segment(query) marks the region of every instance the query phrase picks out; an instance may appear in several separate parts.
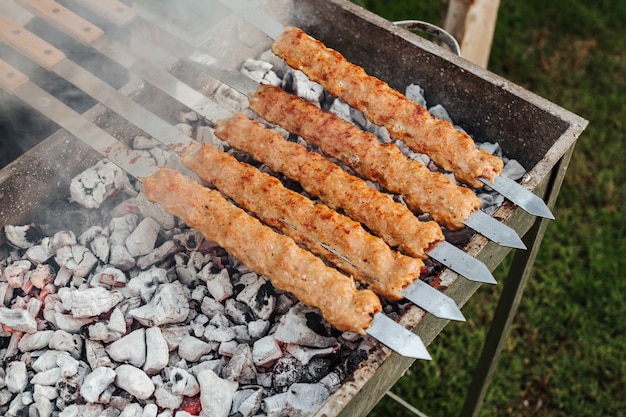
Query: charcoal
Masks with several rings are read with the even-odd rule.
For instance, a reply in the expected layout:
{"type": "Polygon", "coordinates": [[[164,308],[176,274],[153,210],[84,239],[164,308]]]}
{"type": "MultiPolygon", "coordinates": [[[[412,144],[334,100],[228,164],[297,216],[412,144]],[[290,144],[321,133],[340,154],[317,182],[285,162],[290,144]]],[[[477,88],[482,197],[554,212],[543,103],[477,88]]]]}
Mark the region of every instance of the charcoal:
{"type": "Polygon", "coordinates": [[[204,297],[200,306],[202,313],[208,316],[208,317],[212,317],[216,314],[224,314],[225,310],[224,305],[218,302],[214,299],[210,297],[204,297]]]}
{"type": "Polygon", "coordinates": [[[33,397],[36,401],[36,399],[42,397],[52,400],[56,399],[58,396],[58,392],[56,388],[52,386],[34,385],[34,392],[33,397]]]}
{"type": "Polygon", "coordinates": [[[206,266],[199,272],[198,277],[205,282],[208,290],[212,297],[217,301],[223,301],[233,295],[233,287],[227,270],[223,269],[220,272],[216,274],[211,273],[211,267],[210,264],[206,266]]]}
{"type": "Polygon", "coordinates": [[[35,384],[47,386],[54,386],[63,379],[62,372],[59,366],[43,371],[37,373],[31,378],[30,383],[35,384]]]}
{"type": "Polygon", "coordinates": [[[187,326],[174,324],[175,325],[160,326],[162,334],[168,346],[170,352],[178,348],[182,339],[188,335],[188,330],[187,326]]]}
{"type": "Polygon", "coordinates": [[[252,352],[252,358],[255,364],[259,367],[265,367],[280,359],[283,355],[282,349],[276,339],[273,335],[268,335],[254,342],[252,352]]]}
{"type": "Polygon", "coordinates": [[[90,286],[101,286],[106,288],[110,290],[116,287],[122,287],[126,286],[127,281],[127,277],[125,273],[117,268],[111,267],[105,267],[105,268],[95,273],[92,277],[90,281],[90,286]]]}
{"type": "Polygon", "coordinates": [[[449,115],[447,111],[442,105],[438,104],[437,105],[430,107],[428,110],[433,117],[440,119],[445,120],[451,123],[452,123],[452,120],[449,115]]]}
{"type": "MultiPolygon", "coordinates": [[[[256,318],[265,320],[269,319],[275,309],[276,303],[276,297],[272,286],[264,277],[258,277],[255,281],[245,286],[241,292],[237,295],[236,299],[246,304],[251,310],[256,318]]],[[[249,319],[245,321],[251,321],[249,319]]]]}
{"type": "Polygon", "coordinates": [[[173,236],[173,240],[180,246],[191,252],[196,251],[204,240],[204,238],[201,233],[194,229],[191,229],[183,233],[178,233],[173,236]]]}
{"type": "Polygon", "coordinates": [[[23,410],[27,410],[27,406],[33,402],[32,395],[30,392],[22,392],[17,394],[11,402],[8,409],[7,414],[10,416],[17,416],[21,414],[23,410]]]}
{"type": "Polygon", "coordinates": [[[316,311],[301,304],[296,304],[286,315],[281,318],[275,334],[276,339],[284,343],[292,343],[311,347],[324,348],[336,345],[337,341],[335,337],[329,337],[311,329],[307,323],[308,319],[317,315],[316,311]]]}
{"type": "Polygon", "coordinates": [[[234,353],[234,354],[222,372],[222,377],[227,380],[236,381],[241,384],[248,384],[253,382],[256,378],[256,371],[255,364],[252,357],[252,352],[249,345],[245,344],[239,344],[234,353]]]}
{"type": "Polygon", "coordinates": [[[502,174],[512,180],[516,181],[521,179],[526,173],[525,169],[517,160],[511,159],[507,161],[504,167],[502,174]]]}
{"type": "Polygon", "coordinates": [[[26,310],[20,309],[11,309],[4,307],[0,307],[0,322],[5,326],[16,331],[28,333],[35,333],[37,330],[37,324],[35,320],[26,310]]]}
{"type": "Polygon", "coordinates": [[[189,313],[190,308],[187,296],[181,284],[176,282],[159,285],[153,298],[148,303],[141,307],[134,309],[129,312],[137,321],[146,326],[158,326],[173,323],[179,323],[185,321],[189,313]]]}
{"type": "Polygon", "coordinates": [[[270,322],[266,320],[255,320],[247,323],[248,334],[249,334],[251,340],[255,341],[266,335],[270,328],[270,322]]]}
{"type": "Polygon", "coordinates": [[[139,193],[135,199],[136,204],[138,209],[144,217],[148,217],[154,220],[165,230],[170,230],[174,228],[176,222],[174,216],[168,213],[158,204],[150,202],[143,193],[139,193]]]}
{"type": "Polygon", "coordinates": [[[86,378],[80,389],[81,396],[88,402],[97,402],[100,396],[109,385],[112,384],[116,376],[116,372],[112,369],[108,367],[98,367],[93,370],[86,378]]]}
{"type": "Polygon", "coordinates": [[[57,329],[65,331],[73,334],[79,332],[83,326],[87,325],[93,322],[97,317],[74,318],[72,314],[66,314],[58,312],[53,312],[53,319],[47,318],[50,322],[54,323],[57,329]]]}
{"type": "Polygon", "coordinates": [[[167,409],[175,409],[179,408],[183,400],[183,396],[174,394],[171,391],[171,384],[167,385],[161,384],[155,389],[154,395],[156,403],[159,407],[167,409]]]}
{"type": "Polygon", "coordinates": [[[324,93],[323,87],[319,84],[310,80],[302,71],[296,70],[291,70],[285,78],[289,89],[295,94],[307,101],[315,103],[319,105],[323,97],[324,93]]]}
{"type": "Polygon", "coordinates": [[[150,218],[144,218],[137,226],[133,232],[126,238],[125,243],[129,253],[132,257],[136,257],[149,254],[154,249],[160,226],[156,221],[150,218]]]}
{"type": "Polygon", "coordinates": [[[0,390],[0,406],[4,406],[10,402],[14,395],[14,394],[9,391],[9,390],[5,388],[0,390]]]}
{"type": "Polygon", "coordinates": [[[64,305],[72,314],[76,318],[83,318],[97,316],[111,310],[124,299],[122,295],[119,291],[109,291],[105,288],[101,287],[97,287],[81,289],[73,289],[65,287],[58,290],[64,305]]]}
{"type": "Polygon", "coordinates": [[[210,370],[203,370],[197,376],[201,391],[200,396],[203,413],[208,416],[217,417],[227,417],[231,408],[233,396],[239,385],[235,382],[226,380],[221,378],[214,372],[210,370]]]}
{"type": "Polygon", "coordinates": [[[316,411],[328,397],[330,393],[322,384],[306,384],[296,383],[289,388],[288,395],[288,405],[294,411],[289,415],[309,415],[316,411]]]}
{"type": "Polygon", "coordinates": [[[54,407],[54,405],[51,400],[45,397],[40,397],[35,399],[35,402],[29,408],[29,415],[34,415],[40,417],[51,417],[54,407]]]}
{"type": "Polygon", "coordinates": [[[166,241],[161,245],[157,247],[147,254],[137,258],[136,265],[142,269],[146,269],[151,266],[163,261],[171,255],[172,255],[178,251],[178,248],[175,242],[171,241],[166,241]]]}
{"type": "Polygon", "coordinates": [[[214,147],[220,151],[223,151],[229,147],[228,143],[216,137],[214,133],[214,129],[208,126],[198,126],[196,129],[196,134],[195,138],[197,142],[209,144],[214,147]]]}
{"type": "Polygon", "coordinates": [[[230,415],[237,413],[243,417],[250,417],[256,414],[260,410],[262,399],[264,393],[261,388],[254,389],[250,388],[251,389],[242,389],[237,391],[234,396],[230,415]]]}
{"type": "Polygon", "coordinates": [[[49,349],[44,351],[31,365],[32,369],[36,372],[41,372],[49,370],[58,367],[57,363],[57,359],[61,352],[59,351],[49,349]]]}
{"type": "Polygon", "coordinates": [[[105,349],[111,359],[117,362],[128,363],[138,368],[142,367],[144,365],[146,358],[146,337],[145,335],[146,331],[144,328],[140,328],[108,345],[105,349]]]}
{"type": "Polygon", "coordinates": [[[53,267],[51,265],[43,264],[38,264],[32,272],[29,278],[34,287],[41,289],[50,283],[54,281],[55,276],[53,267]]]}
{"type": "Polygon", "coordinates": [[[22,392],[25,388],[28,382],[28,378],[26,364],[20,361],[15,361],[8,363],[6,369],[6,375],[4,381],[8,390],[14,393],[22,392]]]}
{"type": "Polygon", "coordinates": [[[263,400],[263,408],[266,412],[268,417],[284,417],[290,415],[290,410],[288,410],[288,393],[279,393],[274,395],[267,397],[263,400]]]}
{"type": "Polygon", "coordinates": [[[26,352],[38,350],[48,346],[54,332],[53,330],[47,330],[43,331],[39,331],[35,333],[29,334],[28,333],[23,335],[18,344],[18,347],[21,352],[26,352]]]}
{"type": "Polygon", "coordinates": [[[24,257],[32,263],[37,265],[42,264],[46,262],[55,254],[56,250],[52,247],[52,243],[50,237],[44,237],[39,244],[31,246],[25,251],[24,257]]]}
{"type": "Polygon", "coordinates": [[[234,323],[242,325],[246,325],[250,321],[254,319],[254,315],[248,305],[230,298],[225,301],[225,307],[224,314],[234,323]]]}
{"type": "Polygon", "coordinates": [[[100,207],[104,200],[115,192],[125,187],[127,179],[127,177],[121,169],[106,159],[102,159],[95,165],[82,172],[71,180],[70,187],[70,193],[73,200],[85,207],[90,209],[100,207]]]}
{"type": "Polygon", "coordinates": [[[235,354],[236,350],[240,343],[239,341],[235,340],[231,340],[229,341],[220,343],[219,346],[218,350],[218,354],[224,357],[231,357],[235,354]]]}
{"type": "Polygon", "coordinates": [[[314,348],[310,348],[294,344],[286,344],[286,351],[288,352],[300,361],[303,365],[307,365],[314,357],[321,356],[329,355],[337,351],[339,347],[338,345],[320,349],[314,348]]]}
{"type": "Polygon", "coordinates": [[[215,347],[215,345],[204,341],[198,338],[191,336],[185,336],[181,341],[178,348],[178,353],[180,357],[190,362],[194,362],[198,361],[201,357],[213,351],[215,347]]]}
{"type": "Polygon", "coordinates": [[[9,225],[5,225],[4,228],[5,236],[8,242],[15,247],[22,249],[27,249],[38,243],[43,237],[43,232],[39,227],[34,224],[30,224],[26,225],[21,225],[17,226],[9,225]]]}
{"type": "Polygon", "coordinates": [[[158,327],[151,327],[146,329],[145,338],[146,336],[146,358],[143,367],[144,372],[149,375],[153,375],[156,374],[166,367],[169,360],[169,348],[160,328],[158,327]]]}
{"type": "Polygon", "coordinates": [[[116,376],[115,379],[115,385],[119,388],[127,392],[140,400],[149,398],[154,392],[155,388],[154,384],[147,374],[140,369],[131,365],[126,364],[122,364],[115,369],[116,376]]]}
{"type": "Polygon", "coordinates": [[[4,269],[4,276],[9,284],[13,288],[21,288],[24,283],[24,279],[26,275],[26,272],[30,270],[32,266],[31,262],[27,260],[20,261],[16,261],[11,264],[4,269]]]}
{"type": "Polygon", "coordinates": [[[338,98],[335,98],[331,106],[328,110],[332,113],[341,118],[348,121],[352,121],[350,106],[344,101],[338,98]]]}
{"type": "Polygon", "coordinates": [[[185,369],[179,368],[170,368],[168,371],[169,377],[169,381],[171,384],[171,390],[173,394],[192,397],[200,393],[200,387],[195,377],[185,369]]]}
{"type": "Polygon", "coordinates": [[[424,89],[420,86],[416,84],[411,84],[405,88],[405,96],[414,102],[426,108],[426,101],[424,97],[424,89]]]}
{"type": "Polygon", "coordinates": [[[57,364],[61,371],[61,375],[65,378],[69,378],[75,376],[79,371],[79,365],[80,367],[79,361],[71,356],[66,352],[61,352],[57,358],[57,364]]]}
{"type": "Polygon", "coordinates": [[[86,359],[92,369],[100,367],[109,367],[112,365],[112,361],[106,352],[106,350],[103,345],[95,341],[89,339],[85,341],[85,349],[86,359]]]}
{"type": "Polygon", "coordinates": [[[58,249],[55,256],[56,263],[68,269],[74,276],[81,277],[85,277],[91,270],[97,264],[98,260],[94,254],[87,248],[81,245],[75,244],[77,245],[65,246],[58,249]]]}
{"type": "Polygon", "coordinates": [[[221,326],[217,327],[212,325],[207,325],[203,336],[207,341],[222,342],[227,342],[235,339],[236,334],[232,328],[225,326],[221,326]]]}
{"type": "Polygon", "coordinates": [[[156,292],[160,284],[168,283],[167,276],[167,271],[160,268],[153,268],[149,270],[141,272],[135,277],[128,282],[127,287],[133,295],[139,295],[144,303],[151,300],[156,292]]]}

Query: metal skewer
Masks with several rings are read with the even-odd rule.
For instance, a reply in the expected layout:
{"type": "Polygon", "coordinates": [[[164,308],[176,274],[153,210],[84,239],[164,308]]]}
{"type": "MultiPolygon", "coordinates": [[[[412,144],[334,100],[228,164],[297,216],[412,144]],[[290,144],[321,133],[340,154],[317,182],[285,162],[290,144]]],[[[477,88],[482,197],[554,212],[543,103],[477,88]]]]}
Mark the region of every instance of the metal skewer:
{"type": "MultiPolygon", "coordinates": [[[[543,200],[533,193],[516,182],[510,180],[500,175],[493,184],[482,177],[480,180],[526,211],[530,214],[547,218],[554,219],[553,215],[543,200]]],[[[262,10],[245,0],[218,0],[225,6],[260,30],[272,39],[276,40],[280,37],[284,30],[284,25],[262,10]]],[[[527,249],[523,244],[519,242],[511,247],[521,249],[527,249]]]]}
{"type": "MultiPolygon", "coordinates": [[[[30,81],[27,76],[0,59],[0,87],[25,102],[88,145],[102,155],[139,180],[156,172],[159,168],[148,161],[137,152],[129,148],[53,96],[30,81]]],[[[421,339],[416,335],[380,312],[373,316],[372,325],[365,331],[370,335],[401,355],[418,359],[430,360],[431,357],[421,339]]]]}
{"type": "MultiPolygon", "coordinates": [[[[465,225],[498,244],[517,249],[526,249],[525,245],[521,239],[513,229],[481,211],[476,209],[464,223],[465,225]]],[[[211,75],[245,95],[250,97],[259,87],[259,83],[247,77],[240,73],[223,69],[219,67],[215,58],[203,53],[196,53],[184,59],[197,65],[211,75]]],[[[480,276],[468,275],[461,273],[469,279],[489,283],[494,283],[496,281],[484,274],[484,270],[480,276]]]]}
{"type": "MultiPolygon", "coordinates": [[[[0,33],[4,41],[30,58],[61,76],[175,151],[179,152],[199,144],[168,123],[133,101],[67,58],[63,53],[25,29],[20,27],[8,19],[0,16],[0,33]]],[[[57,99],[28,80],[27,76],[0,59],[0,87],[26,102],[46,116],[125,170],[140,179],[155,172],[159,168],[149,164],[136,153],[96,126],[57,99]]],[[[366,331],[382,343],[401,354],[418,359],[431,359],[420,337],[378,312],[370,327],[366,331]]]]}
{"type": "MultiPolygon", "coordinates": [[[[129,61],[123,47],[118,43],[104,37],[90,46],[139,75],[158,88],[210,120],[217,120],[213,112],[214,107],[207,98],[165,72],[156,70],[154,66],[145,60],[140,60],[135,57],[129,61]]],[[[200,53],[192,46],[179,39],[176,43],[177,49],[166,50],[143,37],[141,44],[149,48],[133,47],[133,54],[146,55],[156,62],[154,52],[158,51],[158,56],[174,55],[172,61],[182,59],[197,65],[200,61],[203,65],[200,69],[248,96],[259,88],[259,84],[242,74],[224,70],[219,67],[216,59],[204,53],[200,53]]],[[[445,266],[473,281],[495,284],[495,280],[488,269],[483,264],[449,244],[442,242],[438,251],[430,254],[432,258],[440,262],[445,266]]],[[[513,230],[493,218],[476,213],[477,218],[470,221],[474,230],[501,245],[525,250],[525,246],[513,230]]],[[[134,14],[134,10],[123,6],[115,7],[109,2],[102,16],[117,24],[121,22],[125,23],[132,20],[131,15],[136,20],[141,17],[134,14]]],[[[77,0],[96,12],[101,12],[104,7],[93,0],[77,0]]],[[[141,24],[152,24],[144,19],[141,24]]],[[[25,3],[31,0],[20,0],[25,3]]]]}
{"type": "MultiPolygon", "coordinates": [[[[211,120],[217,120],[227,115],[218,105],[166,72],[155,67],[149,63],[133,58],[117,43],[109,40],[102,36],[94,47],[109,57],[140,75],[149,82],[194,110],[211,120]]],[[[436,249],[431,251],[431,256],[445,265],[472,280],[485,283],[496,284],[495,280],[484,264],[455,247],[445,242],[441,242],[436,249]]],[[[438,317],[451,320],[464,320],[463,316],[453,300],[429,286],[417,284],[423,291],[407,291],[408,299],[432,314],[438,317]]],[[[239,81],[252,81],[241,75],[239,81]]]]}

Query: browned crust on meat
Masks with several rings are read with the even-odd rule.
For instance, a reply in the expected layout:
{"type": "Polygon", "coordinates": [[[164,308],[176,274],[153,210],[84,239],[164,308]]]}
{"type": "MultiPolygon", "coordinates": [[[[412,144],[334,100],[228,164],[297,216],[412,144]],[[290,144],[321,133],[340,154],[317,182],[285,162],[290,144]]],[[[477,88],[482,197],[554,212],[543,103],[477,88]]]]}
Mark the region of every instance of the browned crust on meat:
{"type": "Polygon", "coordinates": [[[211,146],[204,144],[198,151],[184,156],[182,160],[185,166],[233,200],[241,207],[256,214],[263,222],[290,236],[313,252],[325,258],[357,279],[373,291],[385,298],[395,300],[402,298],[400,291],[419,277],[423,264],[422,260],[406,256],[395,252],[381,239],[369,233],[357,222],[337,212],[323,204],[316,204],[306,197],[284,187],[278,179],[262,172],[252,166],[238,161],[231,155],[217,150],[211,146]]]}
{"type": "Polygon", "coordinates": [[[409,207],[415,211],[429,213],[435,221],[451,230],[461,229],[471,214],[480,207],[481,203],[477,196],[468,188],[459,186],[443,174],[431,171],[420,162],[409,160],[395,144],[382,145],[375,136],[342,119],[276,87],[264,85],[250,97],[250,107],[255,113],[316,145],[326,154],[340,160],[353,169],[361,176],[375,181],[390,192],[403,195],[409,207]]]}
{"type": "Polygon", "coordinates": [[[403,205],[395,202],[391,197],[372,188],[363,180],[350,174],[334,163],[315,152],[309,151],[302,145],[283,139],[279,134],[264,127],[242,114],[238,114],[230,118],[219,122],[215,134],[220,138],[226,141],[236,148],[246,152],[259,161],[263,162],[271,169],[299,182],[307,193],[319,198],[331,207],[341,209],[351,218],[362,223],[393,247],[397,247],[406,254],[423,259],[427,257],[424,251],[445,239],[438,224],[434,221],[422,222],[409,210],[403,205]]]}
{"type": "Polygon", "coordinates": [[[381,80],[367,74],[363,68],[349,62],[338,52],[327,47],[298,28],[287,26],[280,38],[273,43],[272,49],[275,54],[284,59],[291,67],[301,70],[312,80],[321,84],[332,94],[343,99],[353,107],[362,111],[371,122],[386,127],[392,137],[403,141],[414,151],[427,154],[440,168],[452,172],[459,181],[476,188],[484,187],[479,176],[494,181],[503,169],[503,160],[477,148],[470,136],[455,129],[451,123],[434,117],[423,107],[413,102],[381,80]]]}
{"type": "Polygon", "coordinates": [[[381,311],[381,305],[377,296],[370,290],[357,290],[352,279],[327,266],[317,257],[297,245],[292,238],[278,234],[223,198],[219,192],[206,188],[176,171],[164,168],[143,180],[143,190],[150,201],[159,203],[170,213],[183,219],[190,226],[197,229],[208,239],[217,243],[258,273],[269,277],[274,287],[292,293],[305,304],[319,308],[323,316],[340,331],[354,331],[363,334],[371,324],[372,316],[381,311]]]}

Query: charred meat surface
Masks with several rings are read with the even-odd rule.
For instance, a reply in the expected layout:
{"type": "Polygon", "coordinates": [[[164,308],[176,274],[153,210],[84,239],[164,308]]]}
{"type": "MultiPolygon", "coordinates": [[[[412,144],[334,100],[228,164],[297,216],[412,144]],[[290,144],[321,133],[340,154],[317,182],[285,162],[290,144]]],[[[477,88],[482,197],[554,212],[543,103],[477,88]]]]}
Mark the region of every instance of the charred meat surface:
{"type": "Polygon", "coordinates": [[[350,174],[318,153],[310,151],[300,144],[283,139],[278,133],[264,128],[258,123],[249,119],[242,114],[238,114],[220,122],[216,130],[216,135],[236,148],[249,153],[256,159],[263,162],[273,170],[279,172],[300,183],[306,192],[321,199],[331,207],[342,209],[352,218],[364,224],[387,242],[391,247],[397,247],[408,255],[420,258],[426,258],[425,250],[445,239],[436,221],[422,222],[408,209],[404,205],[394,202],[391,197],[372,188],[363,180],[350,174]]]}
{"type": "Polygon", "coordinates": [[[463,132],[456,130],[452,124],[434,117],[423,107],[413,102],[381,80],[367,74],[363,68],[349,62],[338,52],[327,47],[297,27],[287,27],[279,39],[274,42],[272,49],[275,54],[284,59],[292,67],[300,70],[313,80],[321,84],[333,95],[341,98],[355,108],[359,109],[374,123],[387,127],[391,136],[404,142],[415,151],[428,154],[440,168],[452,172],[459,181],[476,188],[482,188],[483,184],[478,177],[483,177],[493,182],[503,169],[503,160],[477,148],[471,137],[463,132]]]}
{"type": "Polygon", "coordinates": [[[357,290],[352,279],[327,266],[318,258],[297,246],[293,239],[278,234],[223,198],[219,192],[209,189],[173,170],[163,168],[143,181],[143,188],[149,200],[160,203],[169,213],[182,218],[192,227],[200,231],[206,238],[216,242],[258,273],[268,276],[275,287],[292,293],[305,304],[319,308],[325,318],[339,330],[362,333],[371,325],[372,315],[381,311],[381,305],[377,296],[369,290],[357,290]]]}
{"type": "Polygon", "coordinates": [[[386,298],[396,300],[402,298],[400,294],[403,288],[419,278],[423,264],[421,260],[394,252],[383,240],[367,232],[359,223],[335,211],[323,204],[316,204],[308,198],[287,188],[277,179],[250,165],[238,161],[231,155],[217,150],[210,145],[205,144],[198,151],[190,153],[183,158],[183,163],[205,181],[213,185],[243,208],[256,214],[263,222],[279,230],[352,275],[375,292],[386,298]]]}
{"type": "Polygon", "coordinates": [[[457,230],[464,227],[463,223],[482,203],[470,189],[457,185],[442,173],[432,172],[420,162],[409,160],[395,144],[381,144],[375,136],[367,132],[329,112],[324,111],[312,104],[272,86],[262,86],[250,99],[250,106],[253,111],[265,119],[301,136],[306,140],[318,146],[327,154],[342,161],[362,176],[377,182],[383,187],[391,192],[403,195],[408,205],[412,210],[429,213],[435,221],[451,230],[457,230]]]}

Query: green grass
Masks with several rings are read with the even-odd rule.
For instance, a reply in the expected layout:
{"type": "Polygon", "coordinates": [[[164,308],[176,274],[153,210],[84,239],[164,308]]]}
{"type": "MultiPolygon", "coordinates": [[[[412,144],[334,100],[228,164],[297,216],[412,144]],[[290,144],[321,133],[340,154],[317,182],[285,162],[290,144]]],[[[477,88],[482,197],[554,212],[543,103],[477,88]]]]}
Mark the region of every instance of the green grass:
{"type": "MultiPolygon", "coordinates": [[[[482,408],[480,416],[626,416],[626,222],[620,212],[626,201],[626,151],[622,147],[626,114],[626,31],[621,28],[626,18],[626,1],[552,0],[502,0],[489,66],[490,70],[588,119],[591,124],[579,139],[555,211],[557,220],[549,225],[532,275],[482,408]]],[[[463,309],[468,322],[449,324],[429,348],[433,362],[417,362],[392,390],[429,416],[455,416],[459,413],[489,326],[501,287],[485,287],[475,294],[463,309]]],[[[441,14],[440,1],[403,1],[363,0],[356,2],[390,20],[413,18],[439,23],[441,14]]],[[[411,416],[390,399],[383,399],[370,416],[411,416]]],[[[496,272],[499,282],[503,280],[506,267],[502,266],[496,272]]]]}

